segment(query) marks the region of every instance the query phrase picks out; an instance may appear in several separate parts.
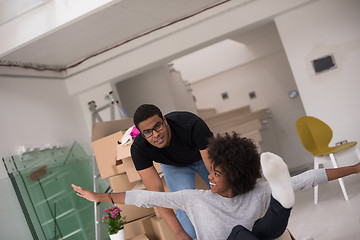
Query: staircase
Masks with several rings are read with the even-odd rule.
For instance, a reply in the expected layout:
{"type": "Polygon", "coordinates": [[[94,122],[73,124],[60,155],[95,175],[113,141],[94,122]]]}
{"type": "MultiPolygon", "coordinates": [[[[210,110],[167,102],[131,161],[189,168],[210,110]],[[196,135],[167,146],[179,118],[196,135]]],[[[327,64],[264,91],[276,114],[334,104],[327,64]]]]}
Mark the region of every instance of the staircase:
{"type": "Polygon", "coordinates": [[[214,134],[223,134],[226,132],[231,133],[234,131],[240,134],[240,136],[252,139],[258,147],[260,152],[260,143],[262,140],[261,131],[264,122],[268,121],[270,112],[268,108],[255,111],[251,111],[250,106],[246,106],[244,107],[238,108],[228,111],[220,113],[217,113],[214,108],[202,109],[198,109],[198,115],[206,122],[210,129],[214,134]]]}

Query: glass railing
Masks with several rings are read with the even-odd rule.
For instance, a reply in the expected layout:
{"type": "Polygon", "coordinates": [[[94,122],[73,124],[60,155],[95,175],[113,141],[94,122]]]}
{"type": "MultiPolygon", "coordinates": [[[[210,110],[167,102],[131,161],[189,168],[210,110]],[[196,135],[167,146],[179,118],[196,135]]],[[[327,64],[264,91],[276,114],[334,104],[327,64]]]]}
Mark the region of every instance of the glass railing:
{"type": "MultiPolygon", "coordinates": [[[[88,189],[93,189],[93,159],[85,153],[80,145],[75,142],[72,146],[66,147],[49,149],[40,151],[34,151],[20,155],[2,158],[18,198],[31,232],[34,239],[49,240],[49,239],[86,240],[90,240],[95,239],[95,231],[94,204],[77,196],[70,185],[73,183],[88,189]]],[[[99,178],[98,185],[99,192],[105,192],[108,188],[108,181],[99,178]]],[[[108,239],[107,229],[105,224],[101,223],[101,239],[108,239]]],[[[98,205],[101,216],[104,208],[108,208],[112,204],[102,203],[98,205]]]]}

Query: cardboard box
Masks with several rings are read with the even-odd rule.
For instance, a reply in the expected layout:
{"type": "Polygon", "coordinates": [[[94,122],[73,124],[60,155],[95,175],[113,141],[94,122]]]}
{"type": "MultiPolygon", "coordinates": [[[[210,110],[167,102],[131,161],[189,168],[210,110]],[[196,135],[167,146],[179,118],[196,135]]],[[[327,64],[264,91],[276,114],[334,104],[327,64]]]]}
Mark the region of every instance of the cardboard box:
{"type": "Polygon", "coordinates": [[[130,238],[130,239],[140,235],[145,235],[150,239],[156,239],[154,231],[152,226],[151,219],[154,216],[149,216],[135,221],[126,223],[124,226],[126,239],[130,238]]]}
{"type": "Polygon", "coordinates": [[[126,221],[128,222],[140,219],[148,216],[152,216],[155,214],[154,209],[155,208],[147,208],[139,207],[132,205],[115,204],[122,210],[121,215],[126,217],[126,221]]]}
{"type": "Polygon", "coordinates": [[[133,144],[128,144],[124,146],[124,145],[119,144],[116,146],[117,156],[117,160],[126,158],[131,157],[131,145],[133,144]]]}
{"type": "MultiPolygon", "coordinates": [[[[126,175],[128,176],[129,182],[135,182],[141,180],[141,178],[137,171],[131,158],[124,158],[126,159],[122,159],[123,165],[124,166],[116,166],[120,169],[125,169],[126,175]]],[[[161,167],[159,163],[153,162],[155,168],[159,174],[162,173],[161,167]]]]}
{"type": "Polygon", "coordinates": [[[126,240],[149,240],[149,238],[144,234],[142,234],[135,237],[129,239],[127,237],[126,240]]]}
{"type": "Polygon", "coordinates": [[[137,184],[137,182],[129,182],[127,175],[124,173],[122,174],[121,174],[109,177],[110,188],[111,187],[114,193],[115,192],[122,192],[130,190],[134,188],[137,184]]]}
{"type": "MultiPolygon", "coordinates": [[[[131,221],[142,218],[147,216],[152,215],[155,213],[153,208],[146,208],[138,207],[133,205],[129,205],[117,204],[118,207],[122,210],[121,214],[123,215],[121,216],[126,216],[126,221],[131,221]]],[[[109,178],[109,182],[111,187],[112,188],[114,193],[127,191],[132,189],[139,183],[137,182],[129,182],[128,178],[126,174],[122,174],[114,176],[113,176],[109,178]]]]}
{"type": "MultiPolygon", "coordinates": [[[[131,145],[133,144],[129,144],[124,146],[120,144],[116,145],[117,159],[116,169],[118,173],[126,172],[128,176],[130,182],[133,182],[141,180],[140,176],[137,172],[133,162],[131,158],[131,145]]],[[[161,167],[159,163],[154,162],[154,166],[158,173],[162,173],[161,167]]]]}
{"type": "Polygon", "coordinates": [[[154,162],[153,163],[153,164],[155,168],[159,174],[163,172],[162,171],[160,163],[154,162]]]}
{"type": "Polygon", "coordinates": [[[116,168],[116,148],[115,148],[118,140],[122,138],[123,132],[118,132],[114,134],[113,134],[92,142],[92,144],[95,156],[101,177],[102,179],[110,177],[119,173],[116,168]]]}
{"type": "Polygon", "coordinates": [[[122,119],[124,120],[119,120],[104,122],[98,122],[93,125],[92,130],[92,145],[95,156],[101,177],[102,178],[107,178],[119,174],[119,173],[116,167],[116,146],[118,145],[118,141],[121,141],[123,134],[127,129],[133,125],[132,119],[122,119]]]}
{"type": "Polygon", "coordinates": [[[132,158],[131,157],[127,157],[127,158],[116,160],[116,171],[119,173],[126,173],[126,166],[128,166],[128,164],[125,164],[123,163],[128,161],[132,162],[132,158]]]}
{"type": "Polygon", "coordinates": [[[195,187],[196,189],[200,189],[209,190],[209,188],[207,184],[205,182],[200,176],[198,173],[196,173],[195,178],[195,187]]]}
{"type": "Polygon", "coordinates": [[[127,158],[123,159],[123,166],[124,168],[129,181],[130,182],[135,182],[141,180],[141,178],[136,169],[132,160],[132,158],[127,158]]]}
{"type": "Polygon", "coordinates": [[[151,220],[152,225],[153,229],[156,239],[161,240],[175,240],[175,237],[172,231],[171,230],[162,218],[154,217],[152,217],[151,220]]]}
{"type": "Polygon", "coordinates": [[[159,212],[157,207],[154,208],[155,216],[155,217],[160,218],[161,218],[160,212],[159,212]]]}

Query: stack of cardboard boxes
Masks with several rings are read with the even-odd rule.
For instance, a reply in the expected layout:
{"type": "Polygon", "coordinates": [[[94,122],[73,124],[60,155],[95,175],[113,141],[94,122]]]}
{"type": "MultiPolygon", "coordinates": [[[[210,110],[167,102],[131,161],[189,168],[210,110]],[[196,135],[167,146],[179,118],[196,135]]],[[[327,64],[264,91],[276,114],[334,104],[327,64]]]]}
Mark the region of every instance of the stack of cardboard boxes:
{"type": "MultiPolygon", "coordinates": [[[[98,122],[93,125],[92,134],[92,145],[100,174],[103,179],[108,179],[113,192],[122,192],[134,189],[144,189],[141,179],[135,168],[131,158],[130,148],[130,144],[124,146],[120,144],[123,135],[127,129],[133,125],[131,118],[107,122],[98,122]]],[[[118,204],[118,206],[122,211],[122,215],[126,216],[125,235],[127,240],[171,240],[175,238],[170,229],[156,211],[152,208],[142,208],[134,206],[118,204]]],[[[162,175],[160,164],[154,162],[154,165],[159,174],[162,175]]]]}

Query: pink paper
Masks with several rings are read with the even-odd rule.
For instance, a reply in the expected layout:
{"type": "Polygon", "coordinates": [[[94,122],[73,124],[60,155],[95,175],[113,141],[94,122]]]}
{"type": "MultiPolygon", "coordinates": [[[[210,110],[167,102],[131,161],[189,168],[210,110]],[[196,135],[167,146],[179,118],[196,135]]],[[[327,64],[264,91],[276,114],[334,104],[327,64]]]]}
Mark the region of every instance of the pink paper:
{"type": "Polygon", "coordinates": [[[133,127],[133,128],[131,132],[130,133],[130,134],[132,138],[132,139],[136,139],[134,138],[140,133],[138,129],[134,126],[133,127]]]}

